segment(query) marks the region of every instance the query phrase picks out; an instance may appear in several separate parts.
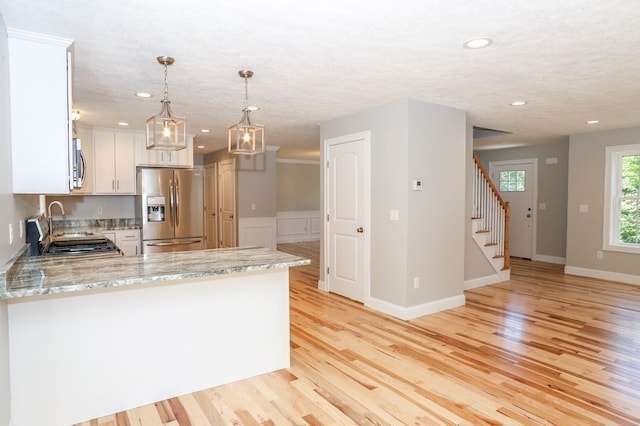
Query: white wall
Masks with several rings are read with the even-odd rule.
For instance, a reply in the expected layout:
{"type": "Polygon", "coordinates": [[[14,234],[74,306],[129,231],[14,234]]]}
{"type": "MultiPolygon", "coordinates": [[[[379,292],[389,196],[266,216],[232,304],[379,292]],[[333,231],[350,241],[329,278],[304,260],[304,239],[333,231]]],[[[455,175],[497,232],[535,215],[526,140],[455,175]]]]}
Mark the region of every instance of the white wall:
{"type": "MultiPolygon", "coordinates": [[[[369,130],[371,137],[371,296],[383,302],[403,308],[421,306],[446,299],[463,297],[464,265],[466,134],[466,113],[460,110],[412,100],[403,100],[362,112],[321,123],[320,134],[322,140],[369,130]],[[424,191],[414,192],[411,188],[413,179],[422,179],[424,191]],[[399,221],[389,219],[390,208],[399,210],[399,221]],[[422,285],[417,290],[413,288],[413,277],[420,277],[422,285]]],[[[323,253],[321,253],[321,270],[324,270],[323,253]]]]}

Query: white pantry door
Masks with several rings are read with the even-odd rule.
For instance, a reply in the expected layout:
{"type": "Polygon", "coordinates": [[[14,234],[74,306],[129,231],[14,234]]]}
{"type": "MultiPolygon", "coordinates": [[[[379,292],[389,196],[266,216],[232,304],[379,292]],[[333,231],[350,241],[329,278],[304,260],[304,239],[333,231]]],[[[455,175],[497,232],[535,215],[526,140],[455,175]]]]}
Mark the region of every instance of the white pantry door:
{"type": "Polygon", "coordinates": [[[368,176],[368,158],[366,154],[368,148],[369,132],[326,140],[326,201],[325,205],[327,224],[326,242],[327,287],[329,291],[363,303],[368,287],[368,248],[369,240],[368,217],[369,189],[368,176]]]}
{"type": "Polygon", "coordinates": [[[217,204],[217,164],[205,166],[204,170],[205,182],[204,180],[205,196],[205,225],[206,247],[208,249],[218,248],[218,235],[217,204]]]}
{"type": "Polygon", "coordinates": [[[528,259],[532,258],[533,247],[534,213],[534,191],[535,181],[534,164],[530,162],[514,162],[506,163],[502,162],[490,163],[490,174],[493,182],[504,201],[509,202],[511,208],[509,245],[511,256],[528,259]]]}
{"type": "Polygon", "coordinates": [[[236,183],[235,160],[231,159],[222,161],[218,163],[218,183],[219,187],[218,196],[219,224],[218,228],[219,234],[219,248],[236,247],[237,243],[236,232],[237,227],[236,208],[236,183]]]}

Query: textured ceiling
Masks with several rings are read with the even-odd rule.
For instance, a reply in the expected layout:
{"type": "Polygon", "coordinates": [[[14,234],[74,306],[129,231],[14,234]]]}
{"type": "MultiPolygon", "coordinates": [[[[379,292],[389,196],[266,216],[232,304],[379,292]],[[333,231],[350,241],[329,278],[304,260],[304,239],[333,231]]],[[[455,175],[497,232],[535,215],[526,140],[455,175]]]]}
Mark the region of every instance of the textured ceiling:
{"type": "Polygon", "coordinates": [[[252,119],[265,125],[267,144],[280,146],[279,158],[318,159],[320,122],[408,97],[467,110],[472,125],[509,133],[476,139],[476,147],[510,146],[567,140],[567,135],[640,125],[640,6],[636,0],[579,1],[449,0],[382,1],[378,0],[273,1],[137,0],[0,0],[0,10],[8,27],[74,39],[74,108],[81,111],[84,126],[117,127],[117,121],[128,121],[131,129],[143,129],[145,119],[159,111],[163,88],[163,69],[154,59],[161,54],[175,57],[176,63],[169,68],[169,96],[175,116],[187,116],[188,130],[208,152],[225,147],[227,127],[240,119],[245,86],[236,71],[247,68],[256,73],[249,83],[249,104],[260,107],[252,119]],[[481,50],[462,49],[463,42],[474,37],[490,37],[494,44],[481,50]],[[140,99],[133,95],[140,90],[155,94],[152,99],[140,99]],[[523,99],[527,105],[513,108],[510,102],[523,99]],[[203,127],[212,129],[208,136],[199,132],[203,127]],[[593,118],[601,121],[596,125],[584,124],[593,118]]]}

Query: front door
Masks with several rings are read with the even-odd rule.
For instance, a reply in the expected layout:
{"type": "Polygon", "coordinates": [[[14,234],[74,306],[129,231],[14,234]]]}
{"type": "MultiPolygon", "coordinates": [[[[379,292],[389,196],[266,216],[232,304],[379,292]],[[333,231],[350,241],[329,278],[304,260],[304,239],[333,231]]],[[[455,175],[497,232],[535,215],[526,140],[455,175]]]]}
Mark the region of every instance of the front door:
{"type": "Polygon", "coordinates": [[[532,258],[534,238],[533,231],[535,227],[534,190],[535,182],[534,163],[529,160],[523,160],[519,162],[490,162],[490,174],[493,182],[504,201],[509,202],[511,209],[509,246],[511,256],[528,259],[532,258]]]}
{"type": "Polygon", "coordinates": [[[218,163],[218,181],[219,189],[218,193],[219,227],[219,247],[223,248],[232,247],[236,247],[237,222],[236,213],[236,190],[235,167],[235,161],[231,159],[222,161],[218,163]]]}
{"type": "Polygon", "coordinates": [[[366,156],[369,140],[369,132],[325,140],[325,151],[327,160],[325,209],[327,217],[326,248],[325,258],[328,269],[326,277],[328,290],[357,301],[364,302],[368,284],[367,279],[369,233],[368,224],[368,160],[366,156]]]}

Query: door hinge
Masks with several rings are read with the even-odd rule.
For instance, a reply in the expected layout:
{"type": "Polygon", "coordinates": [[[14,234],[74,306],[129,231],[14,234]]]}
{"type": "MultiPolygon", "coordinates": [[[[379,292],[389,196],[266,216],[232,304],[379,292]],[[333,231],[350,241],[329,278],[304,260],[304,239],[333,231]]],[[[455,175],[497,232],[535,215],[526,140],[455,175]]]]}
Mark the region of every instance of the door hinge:
{"type": "Polygon", "coordinates": [[[327,214],[326,219],[327,223],[329,220],[329,214],[327,214]]]}
{"type": "Polygon", "coordinates": [[[330,163],[327,159],[326,164],[326,168],[329,168],[330,167],[330,163]]]}
{"type": "Polygon", "coordinates": [[[330,273],[330,269],[331,268],[327,267],[327,275],[331,274],[330,273]]]}

